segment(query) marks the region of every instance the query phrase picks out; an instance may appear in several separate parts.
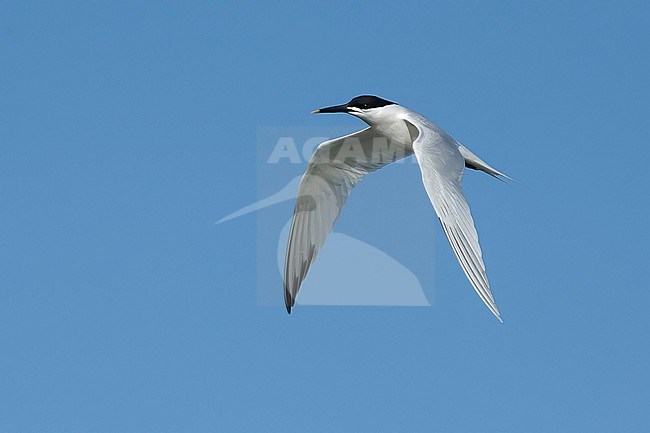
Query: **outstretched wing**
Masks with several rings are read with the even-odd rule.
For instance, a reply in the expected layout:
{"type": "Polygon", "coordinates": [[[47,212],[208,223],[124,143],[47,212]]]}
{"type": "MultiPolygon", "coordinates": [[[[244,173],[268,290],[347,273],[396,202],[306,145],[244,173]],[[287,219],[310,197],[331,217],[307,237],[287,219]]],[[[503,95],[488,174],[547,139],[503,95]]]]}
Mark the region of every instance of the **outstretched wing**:
{"type": "Polygon", "coordinates": [[[413,139],[413,147],[416,158],[421,169],[424,186],[451,246],[464,272],[479,296],[496,317],[501,321],[501,317],[491,293],[476,229],[468,205],[463,196],[461,182],[465,164],[465,160],[456,141],[442,130],[421,116],[413,116],[412,121],[406,120],[413,139]]]}
{"type": "Polygon", "coordinates": [[[311,159],[304,175],[301,180],[293,214],[289,235],[285,263],[284,288],[285,304],[289,314],[301,285],[311,265],[333,227],[352,189],[365,175],[401,158],[412,154],[412,150],[391,142],[385,137],[370,127],[358,132],[321,143],[311,159]]]}

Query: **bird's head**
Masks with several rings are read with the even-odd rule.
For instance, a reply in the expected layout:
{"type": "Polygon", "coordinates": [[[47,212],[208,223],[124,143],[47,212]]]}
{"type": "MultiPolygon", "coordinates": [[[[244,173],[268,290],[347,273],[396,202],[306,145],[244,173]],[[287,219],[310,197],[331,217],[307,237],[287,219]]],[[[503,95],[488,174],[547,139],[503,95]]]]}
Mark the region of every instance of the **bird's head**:
{"type": "Polygon", "coordinates": [[[395,107],[397,104],[379,97],[370,95],[362,95],[354,98],[346,104],[339,105],[318,109],[313,111],[312,114],[325,113],[346,113],[360,118],[370,124],[379,119],[391,108],[388,107],[395,107]]]}

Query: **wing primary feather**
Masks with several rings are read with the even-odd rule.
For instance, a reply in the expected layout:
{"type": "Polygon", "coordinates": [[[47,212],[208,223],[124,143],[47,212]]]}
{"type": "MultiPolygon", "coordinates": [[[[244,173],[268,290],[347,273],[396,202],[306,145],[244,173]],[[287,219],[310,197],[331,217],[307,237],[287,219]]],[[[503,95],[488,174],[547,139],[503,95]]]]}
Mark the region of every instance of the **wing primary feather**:
{"type": "Polygon", "coordinates": [[[374,139],[379,137],[386,138],[370,127],[361,131],[321,143],[312,157],[300,182],[289,233],[284,271],[284,291],[285,307],[290,315],[301,285],[339,215],[353,187],[366,175],[392,162],[412,154],[410,147],[402,152],[397,152],[390,158],[368,161],[366,155],[372,155],[375,150],[374,139]],[[357,158],[350,157],[349,152],[340,152],[347,139],[358,140],[364,153],[357,158]],[[338,158],[339,153],[346,153],[345,157],[338,158]]]}
{"type": "Polygon", "coordinates": [[[477,232],[468,206],[462,194],[462,174],[468,159],[473,168],[477,167],[496,177],[505,175],[493,169],[458,143],[446,133],[419,115],[412,113],[405,120],[410,129],[417,128],[417,137],[413,143],[414,152],[421,169],[424,186],[451,247],[465,275],[480,298],[497,319],[502,322],[498,309],[494,301],[486,274],[477,232]]]}

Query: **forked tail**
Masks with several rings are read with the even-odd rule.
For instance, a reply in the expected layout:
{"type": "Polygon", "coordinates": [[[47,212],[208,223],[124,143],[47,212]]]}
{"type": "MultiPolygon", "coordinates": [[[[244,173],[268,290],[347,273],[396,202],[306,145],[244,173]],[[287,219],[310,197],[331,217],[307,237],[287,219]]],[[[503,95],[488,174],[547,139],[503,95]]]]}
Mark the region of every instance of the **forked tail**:
{"type": "Polygon", "coordinates": [[[463,145],[459,144],[459,150],[465,160],[465,166],[470,169],[482,171],[498,179],[504,178],[513,182],[517,182],[515,180],[508,176],[500,172],[492,167],[470,151],[466,148],[463,145]]]}

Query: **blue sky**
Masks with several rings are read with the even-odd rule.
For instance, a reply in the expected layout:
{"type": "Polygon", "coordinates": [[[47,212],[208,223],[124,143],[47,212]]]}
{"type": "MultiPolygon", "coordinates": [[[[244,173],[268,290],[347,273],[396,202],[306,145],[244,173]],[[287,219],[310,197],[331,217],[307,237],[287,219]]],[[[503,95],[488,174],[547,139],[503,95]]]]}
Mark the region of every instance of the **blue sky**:
{"type": "MultiPolygon", "coordinates": [[[[648,431],[649,306],[647,165],[650,109],[649,8],[646,2],[305,2],[264,4],[235,2],[4,2],[0,3],[0,348],[0,432],[205,432],[296,431],[327,432],[497,431],[501,432],[648,431]],[[219,226],[214,221],[258,198],[256,133],[260,126],[361,127],[359,120],[342,116],[310,116],[310,110],[369,92],[400,102],[430,118],[490,163],[519,180],[523,186],[511,188],[479,173],[467,173],[463,186],[478,226],[494,295],[506,321],[500,325],[474,294],[445,242],[414,166],[390,167],[361,183],[336,227],[407,263],[425,287],[436,287],[432,308],[301,306],[289,317],[282,306],[261,307],[257,304],[258,218],[252,214],[219,226]]],[[[274,211],[291,213],[289,201],[274,211]]]]}

